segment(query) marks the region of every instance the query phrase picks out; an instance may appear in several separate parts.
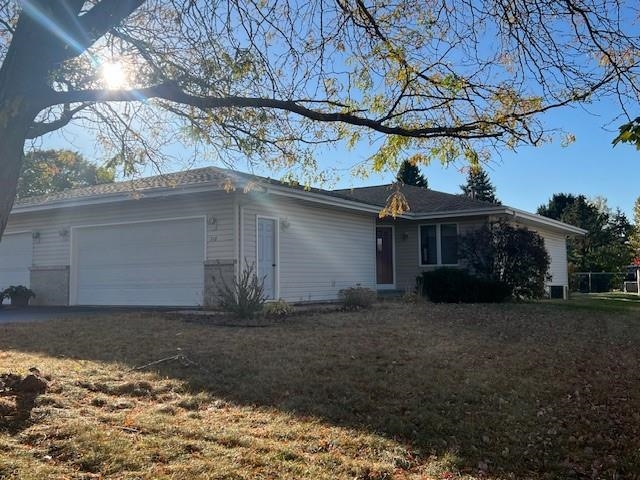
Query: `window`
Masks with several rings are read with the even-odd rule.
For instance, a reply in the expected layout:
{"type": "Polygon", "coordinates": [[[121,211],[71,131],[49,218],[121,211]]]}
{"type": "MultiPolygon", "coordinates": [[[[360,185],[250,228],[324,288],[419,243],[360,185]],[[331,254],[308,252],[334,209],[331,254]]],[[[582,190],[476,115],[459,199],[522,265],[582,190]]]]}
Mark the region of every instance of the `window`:
{"type": "Polygon", "coordinates": [[[422,225],[419,227],[420,235],[420,265],[458,265],[458,228],[457,224],[434,224],[432,225],[422,225]]]}
{"type": "Polygon", "coordinates": [[[426,225],[420,227],[421,233],[421,264],[426,265],[434,265],[438,263],[437,250],[437,225],[426,225]]]}
{"type": "Polygon", "coordinates": [[[458,264],[458,241],[457,224],[441,224],[440,229],[441,255],[441,264],[458,264]]]}

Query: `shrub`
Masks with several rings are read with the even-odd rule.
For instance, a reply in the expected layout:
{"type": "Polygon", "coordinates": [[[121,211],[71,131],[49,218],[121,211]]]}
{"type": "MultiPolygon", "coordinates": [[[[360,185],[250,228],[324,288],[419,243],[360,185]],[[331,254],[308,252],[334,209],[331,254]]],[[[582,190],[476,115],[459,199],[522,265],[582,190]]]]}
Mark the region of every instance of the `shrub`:
{"type": "Polygon", "coordinates": [[[277,301],[269,302],[264,305],[263,311],[266,316],[282,318],[287,316],[293,313],[294,309],[289,303],[282,299],[278,299],[277,301]]]}
{"type": "Polygon", "coordinates": [[[350,310],[356,310],[362,308],[370,308],[377,298],[376,292],[370,289],[359,287],[353,287],[341,290],[340,289],[339,295],[345,309],[350,310]]]}
{"type": "Polygon", "coordinates": [[[217,291],[220,298],[220,307],[225,311],[236,315],[242,318],[251,318],[256,314],[262,310],[266,299],[264,295],[264,279],[259,279],[255,271],[254,265],[247,263],[237,279],[235,277],[230,287],[222,278],[222,284],[217,291]]]}
{"type": "Polygon", "coordinates": [[[25,286],[21,285],[15,286],[10,286],[0,293],[0,304],[4,298],[11,298],[11,304],[17,306],[27,306],[30,298],[34,298],[36,296],[34,292],[30,289],[25,286]]]}
{"type": "Polygon", "coordinates": [[[418,279],[418,287],[424,296],[437,303],[498,303],[507,299],[511,294],[511,289],[506,283],[496,280],[476,277],[463,270],[452,268],[441,268],[432,271],[424,272],[418,279]]]}
{"type": "Polygon", "coordinates": [[[419,292],[414,289],[415,290],[406,290],[401,299],[403,303],[411,304],[415,304],[419,302],[422,297],[421,296],[421,292],[419,292]]]}
{"type": "Polygon", "coordinates": [[[34,292],[30,289],[25,286],[21,285],[15,286],[11,285],[2,292],[5,298],[10,297],[10,298],[21,297],[31,298],[36,296],[34,292]]]}
{"type": "Polygon", "coordinates": [[[536,233],[523,228],[516,227],[504,221],[499,221],[485,226],[462,237],[459,246],[459,256],[468,266],[471,273],[476,276],[490,280],[503,282],[511,288],[513,296],[520,298],[542,298],[545,294],[545,282],[548,277],[550,258],[544,244],[544,239],[536,233]]]}

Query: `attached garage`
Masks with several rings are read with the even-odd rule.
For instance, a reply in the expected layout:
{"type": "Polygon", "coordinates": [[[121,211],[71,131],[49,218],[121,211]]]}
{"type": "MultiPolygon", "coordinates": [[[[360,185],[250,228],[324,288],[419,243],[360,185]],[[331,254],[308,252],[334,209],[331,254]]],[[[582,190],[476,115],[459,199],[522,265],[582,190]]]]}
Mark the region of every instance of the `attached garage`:
{"type": "Polygon", "coordinates": [[[194,306],[203,304],[205,244],[205,217],[188,218],[109,225],[73,227],[71,235],[71,262],[70,301],[71,305],[194,306]]]}
{"type": "Polygon", "coordinates": [[[0,242],[0,291],[11,285],[19,285],[30,286],[30,268],[32,264],[33,247],[32,232],[8,234],[3,236],[0,242]]]}

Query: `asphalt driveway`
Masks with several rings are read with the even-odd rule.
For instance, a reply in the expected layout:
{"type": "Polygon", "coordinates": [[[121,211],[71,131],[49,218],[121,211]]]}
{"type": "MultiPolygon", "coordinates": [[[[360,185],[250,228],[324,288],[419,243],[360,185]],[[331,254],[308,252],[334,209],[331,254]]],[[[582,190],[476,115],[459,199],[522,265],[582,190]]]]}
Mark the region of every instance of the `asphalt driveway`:
{"type": "Polygon", "coordinates": [[[41,307],[13,308],[4,304],[0,309],[0,324],[23,322],[32,322],[45,321],[63,317],[75,316],[96,313],[97,309],[83,308],[55,307],[41,307]]]}
{"type": "Polygon", "coordinates": [[[163,308],[141,307],[137,308],[127,307],[38,307],[16,308],[6,305],[0,306],[0,325],[9,323],[32,322],[39,322],[62,318],[77,317],[85,317],[95,315],[148,311],[166,311],[177,310],[174,308],[163,308]]]}

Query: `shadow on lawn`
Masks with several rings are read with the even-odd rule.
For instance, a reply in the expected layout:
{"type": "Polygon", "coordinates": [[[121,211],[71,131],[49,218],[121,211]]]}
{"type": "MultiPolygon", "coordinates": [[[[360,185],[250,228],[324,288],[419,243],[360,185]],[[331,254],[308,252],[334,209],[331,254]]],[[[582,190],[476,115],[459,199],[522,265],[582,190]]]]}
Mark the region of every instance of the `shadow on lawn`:
{"type": "Polygon", "coordinates": [[[629,318],[614,319],[597,313],[590,315],[537,305],[475,306],[397,306],[366,312],[296,317],[268,328],[231,328],[193,324],[167,317],[130,315],[4,327],[0,333],[0,348],[138,366],[178,354],[195,363],[166,361],[150,367],[160,374],[186,381],[194,391],[202,391],[237,404],[271,407],[301,415],[313,415],[336,425],[363,429],[402,441],[420,453],[420,458],[456,452],[461,469],[486,465],[496,475],[546,474],[561,477],[628,475],[640,471],[640,416],[640,387],[638,377],[640,327],[629,318]]]}

